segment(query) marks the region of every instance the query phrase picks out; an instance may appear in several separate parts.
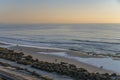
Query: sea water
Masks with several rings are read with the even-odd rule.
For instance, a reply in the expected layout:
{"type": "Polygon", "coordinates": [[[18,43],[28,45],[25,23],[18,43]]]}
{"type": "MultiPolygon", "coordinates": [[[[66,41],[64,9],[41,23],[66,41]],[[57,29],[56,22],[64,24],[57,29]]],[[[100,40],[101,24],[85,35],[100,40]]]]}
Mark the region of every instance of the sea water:
{"type": "Polygon", "coordinates": [[[82,52],[92,52],[96,53],[113,54],[119,54],[120,52],[120,24],[5,24],[1,24],[0,27],[0,41],[3,41],[9,43],[25,45],[43,47],[57,48],[66,49],[73,49],[78,50],[82,52]]]}

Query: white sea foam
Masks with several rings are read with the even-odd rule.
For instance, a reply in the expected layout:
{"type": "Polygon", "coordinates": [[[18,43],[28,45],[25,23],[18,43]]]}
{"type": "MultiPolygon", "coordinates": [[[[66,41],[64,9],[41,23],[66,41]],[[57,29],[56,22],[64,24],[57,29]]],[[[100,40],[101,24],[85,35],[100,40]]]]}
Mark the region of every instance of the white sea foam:
{"type": "Polygon", "coordinates": [[[66,49],[57,48],[47,47],[42,47],[38,46],[26,45],[20,45],[18,46],[29,47],[37,48],[44,49],[49,49],[62,50],[68,50],[66,49]]]}
{"type": "Polygon", "coordinates": [[[0,45],[0,47],[8,48],[9,47],[17,46],[30,47],[43,49],[48,49],[61,50],[68,50],[66,49],[58,48],[46,47],[34,46],[30,45],[26,45],[13,43],[8,42],[0,41],[0,43],[6,44],[8,45],[0,45]]]}

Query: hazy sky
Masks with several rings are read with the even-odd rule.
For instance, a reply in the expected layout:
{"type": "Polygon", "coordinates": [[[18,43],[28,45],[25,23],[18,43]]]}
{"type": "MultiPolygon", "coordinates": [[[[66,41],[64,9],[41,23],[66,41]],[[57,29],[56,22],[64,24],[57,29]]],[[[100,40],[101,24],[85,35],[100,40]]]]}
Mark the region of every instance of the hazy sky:
{"type": "Polygon", "coordinates": [[[0,23],[120,23],[120,0],[0,0],[0,23]]]}

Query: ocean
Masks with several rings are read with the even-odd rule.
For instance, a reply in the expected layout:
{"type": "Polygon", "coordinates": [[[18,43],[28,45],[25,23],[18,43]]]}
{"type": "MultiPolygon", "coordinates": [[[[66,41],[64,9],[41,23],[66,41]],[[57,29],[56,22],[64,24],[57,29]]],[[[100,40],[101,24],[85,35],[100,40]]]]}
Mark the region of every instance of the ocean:
{"type": "Polygon", "coordinates": [[[72,49],[77,50],[81,52],[93,52],[99,54],[99,53],[106,54],[119,54],[120,52],[120,24],[1,24],[0,27],[0,41],[3,42],[11,43],[21,45],[26,45],[40,47],[61,48],[59,49],[72,49]]]}

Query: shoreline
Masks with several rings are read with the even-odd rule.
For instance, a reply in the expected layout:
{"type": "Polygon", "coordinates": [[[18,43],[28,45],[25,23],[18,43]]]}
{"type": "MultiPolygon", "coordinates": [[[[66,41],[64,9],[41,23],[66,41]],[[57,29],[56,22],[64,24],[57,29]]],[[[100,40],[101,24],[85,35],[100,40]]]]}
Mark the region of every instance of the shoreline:
{"type": "Polygon", "coordinates": [[[65,52],[65,53],[70,55],[71,56],[85,58],[104,58],[104,56],[95,55],[94,57],[94,55],[90,55],[86,53],[77,51],[70,50],[64,49],[55,48],[43,47],[32,46],[26,45],[20,45],[9,43],[11,44],[4,42],[3,43],[1,42],[0,42],[1,44],[0,45],[5,44],[3,45],[9,46],[5,48],[11,49],[17,52],[22,52],[26,55],[30,55],[33,56],[34,59],[39,59],[41,61],[45,61],[49,62],[54,63],[66,62],[67,63],[76,65],[78,68],[84,68],[90,72],[91,73],[96,73],[98,72],[102,74],[103,73],[107,73],[111,74],[113,73],[120,74],[120,73],[118,73],[114,71],[105,69],[92,65],[91,64],[80,61],[73,59],[66,58],[62,56],[48,55],[44,54],[40,54],[37,52],[45,52],[49,53],[54,52],[65,52]],[[57,58],[57,62],[55,61],[57,58]]]}
{"type": "Polygon", "coordinates": [[[93,73],[97,73],[98,72],[102,74],[105,73],[110,73],[108,74],[117,73],[115,72],[110,70],[102,69],[100,68],[86,63],[72,59],[64,58],[66,57],[52,55],[40,54],[37,52],[49,52],[47,53],[54,52],[66,52],[68,54],[81,57],[85,57],[88,58],[93,57],[98,58],[95,56],[93,56],[82,53],[76,51],[66,50],[61,50],[53,49],[39,48],[32,47],[18,46],[13,46],[8,48],[14,50],[17,52],[22,52],[26,55],[30,55],[33,56],[34,59],[39,59],[41,61],[45,61],[53,63],[57,63],[64,62],[71,64],[73,64],[80,68],[84,68],[85,69],[89,71],[87,72],[93,73]],[[57,62],[55,61],[57,58],[57,62]]]}

